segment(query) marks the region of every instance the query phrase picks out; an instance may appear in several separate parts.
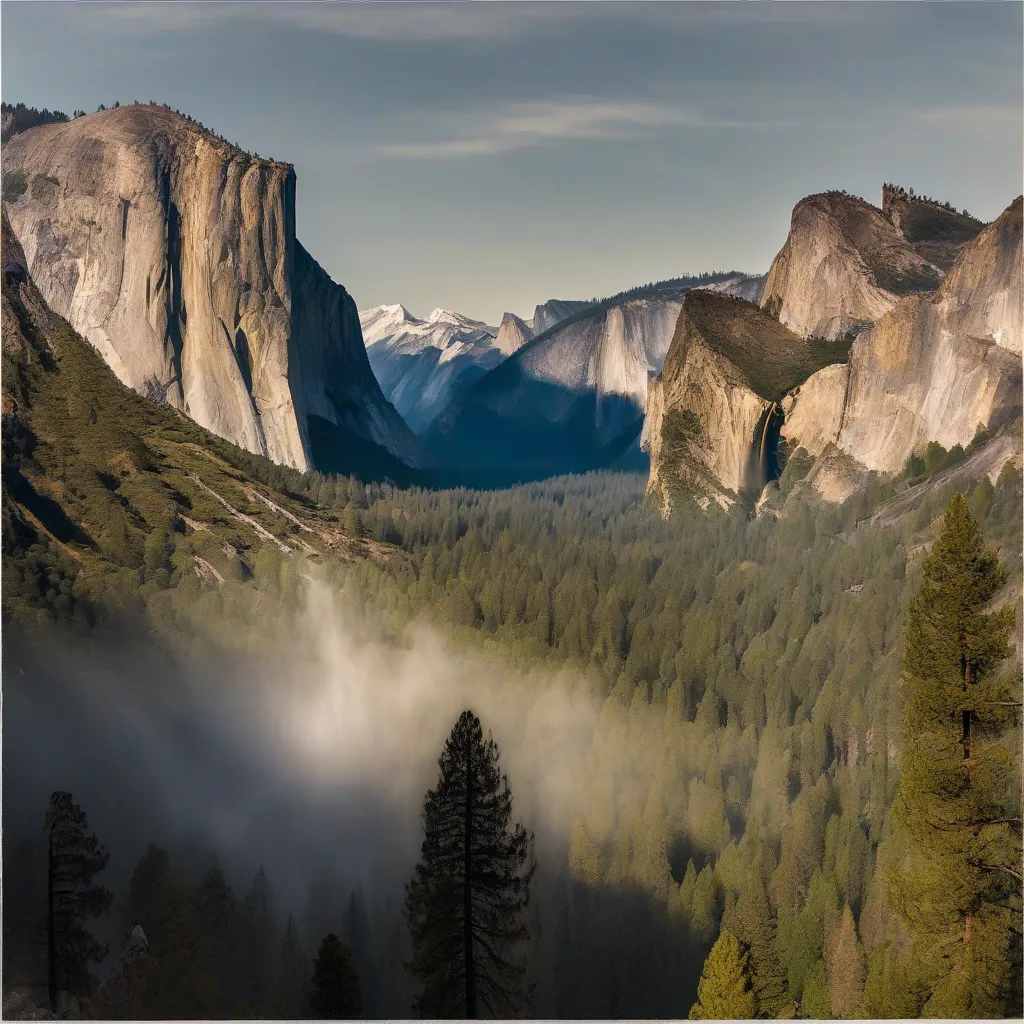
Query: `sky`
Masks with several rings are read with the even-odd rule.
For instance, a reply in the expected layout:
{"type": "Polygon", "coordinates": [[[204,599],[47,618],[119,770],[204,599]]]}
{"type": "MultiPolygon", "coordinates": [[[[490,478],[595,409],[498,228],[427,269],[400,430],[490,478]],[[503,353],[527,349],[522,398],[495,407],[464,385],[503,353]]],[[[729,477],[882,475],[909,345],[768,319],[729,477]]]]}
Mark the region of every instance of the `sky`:
{"type": "Polygon", "coordinates": [[[62,3],[4,0],[0,13],[0,90],[5,101],[72,111],[134,100],[164,102],[188,112],[241,148],[296,165],[297,232],[305,247],[362,307],[399,302],[420,318],[439,306],[496,324],[506,310],[528,317],[546,298],[599,298],[648,281],[713,270],[765,271],[785,239],[794,202],[811,193],[841,188],[879,204],[882,182],[893,181],[992,220],[1022,189],[1022,86],[1024,5],[1016,2],[665,2],[661,3],[519,2],[230,2],[62,3]]]}

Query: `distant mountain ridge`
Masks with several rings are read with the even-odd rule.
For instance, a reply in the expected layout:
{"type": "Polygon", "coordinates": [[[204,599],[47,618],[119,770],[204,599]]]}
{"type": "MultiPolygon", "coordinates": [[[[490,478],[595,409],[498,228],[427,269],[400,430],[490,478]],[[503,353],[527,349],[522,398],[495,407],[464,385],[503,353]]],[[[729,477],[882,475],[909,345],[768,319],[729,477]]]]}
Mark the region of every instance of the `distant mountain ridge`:
{"type": "Polygon", "coordinates": [[[442,465],[464,467],[469,473],[524,478],[603,467],[615,463],[635,442],[642,424],[649,380],[661,368],[685,294],[693,287],[731,281],[738,285],[750,276],[725,271],[640,285],[570,313],[560,322],[534,336],[503,363],[476,381],[423,433],[423,440],[442,465]]]}
{"type": "Polygon", "coordinates": [[[359,316],[369,363],[384,393],[414,431],[419,432],[448,404],[453,389],[468,376],[471,380],[498,364],[504,356],[495,341],[498,329],[457,313],[435,308],[426,319],[415,318],[402,304],[377,306],[361,311],[359,316]]]}

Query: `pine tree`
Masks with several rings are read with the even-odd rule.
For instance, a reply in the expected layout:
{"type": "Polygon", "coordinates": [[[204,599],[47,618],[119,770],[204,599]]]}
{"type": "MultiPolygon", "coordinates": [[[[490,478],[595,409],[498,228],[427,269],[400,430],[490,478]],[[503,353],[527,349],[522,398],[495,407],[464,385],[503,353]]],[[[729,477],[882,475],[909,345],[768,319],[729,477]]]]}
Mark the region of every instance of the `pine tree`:
{"type": "Polygon", "coordinates": [[[278,932],[274,923],[272,887],[261,864],[255,876],[251,887],[244,898],[242,919],[243,953],[246,962],[245,981],[245,998],[255,1006],[259,1006],[267,996],[276,963],[278,932]]]}
{"type": "Polygon", "coordinates": [[[851,909],[846,906],[839,924],[829,944],[826,960],[826,973],[830,1002],[835,1016],[846,1019],[857,1016],[862,998],[865,979],[865,964],[863,951],[859,942],[851,909]]]}
{"type": "Polygon", "coordinates": [[[752,990],[748,951],[730,931],[723,930],[707,958],[698,987],[698,999],[689,1012],[689,1019],[753,1019],[757,1004],[752,990]]]}
{"type": "Polygon", "coordinates": [[[463,1016],[474,1019],[481,1010],[493,1015],[521,1006],[524,966],[516,951],[529,937],[523,916],[529,902],[529,887],[536,865],[532,855],[533,836],[519,823],[511,824],[512,796],[507,777],[499,770],[499,751],[492,737],[484,740],[480,721],[471,710],[463,711],[445,744],[439,761],[440,775],[436,788],[427,792],[424,809],[425,834],[413,879],[406,886],[405,912],[413,944],[413,956],[408,966],[424,985],[416,1007],[423,1016],[463,1016]]]}
{"type": "Polygon", "coordinates": [[[729,921],[729,927],[749,951],[752,985],[756,1001],[757,1016],[773,1019],[791,1002],[788,996],[786,973],[780,961],[776,947],[776,926],[771,914],[758,865],[748,873],[747,881],[729,921]]]}
{"type": "Polygon", "coordinates": [[[88,818],[69,792],[58,791],[53,793],[43,824],[47,843],[47,924],[48,994],[51,1010],[57,1010],[58,989],[62,982],[67,990],[75,993],[87,990],[89,985],[88,964],[104,959],[108,948],[98,943],[84,925],[86,918],[98,916],[108,909],[112,900],[112,892],[93,882],[93,877],[105,868],[110,855],[94,834],[88,834],[88,818]]]}
{"type": "Polygon", "coordinates": [[[305,1011],[307,980],[306,959],[300,943],[293,915],[289,914],[281,946],[275,986],[271,999],[271,1006],[275,1016],[281,1018],[303,1018],[305,1011]]]}
{"type": "Polygon", "coordinates": [[[322,941],[315,961],[309,994],[309,1008],[312,1019],[350,1019],[359,1017],[363,1011],[358,979],[348,947],[335,933],[329,933],[322,941]]]}
{"type": "Polygon", "coordinates": [[[954,495],[940,533],[926,562],[920,590],[908,613],[904,665],[904,749],[895,817],[906,855],[889,874],[891,900],[912,933],[914,956],[929,969],[931,994],[923,1012],[945,1016],[993,1016],[1004,1012],[1010,980],[1010,954],[1020,941],[1021,875],[1020,820],[1012,806],[1012,758],[1003,736],[1016,721],[1020,697],[995,670],[1010,653],[1008,639],[1014,624],[1011,606],[989,614],[984,611],[1007,577],[995,551],[985,545],[963,494],[954,495]]]}

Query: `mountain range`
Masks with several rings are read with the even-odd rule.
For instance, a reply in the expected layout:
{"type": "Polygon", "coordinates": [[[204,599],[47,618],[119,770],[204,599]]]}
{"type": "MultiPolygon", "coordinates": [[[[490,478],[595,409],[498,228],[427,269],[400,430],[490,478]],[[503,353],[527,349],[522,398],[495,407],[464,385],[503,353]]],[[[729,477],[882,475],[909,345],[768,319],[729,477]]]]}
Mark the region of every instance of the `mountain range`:
{"type": "Polygon", "coordinates": [[[416,433],[422,433],[439,413],[476,379],[515,352],[534,337],[536,323],[545,330],[590,304],[576,301],[550,300],[537,306],[532,320],[525,320],[512,313],[505,313],[499,327],[495,328],[455,312],[436,309],[424,320],[416,319],[401,304],[376,306],[360,312],[360,321],[369,361],[384,393],[416,433]]]}
{"type": "Polygon", "coordinates": [[[661,369],[686,292],[700,284],[749,289],[750,276],[728,273],[670,280],[633,289],[575,311],[534,336],[506,360],[471,385],[435,420],[422,437],[442,466],[456,467],[478,479],[517,479],[586,470],[615,464],[630,449],[640,432],[650,378],[661,369]]]}
{"type": "Polygon", "coordinates": [[[89,342],[122,382],[147,398],[166,404],[228,442],[285,466],[405,480],[497,484],[606,467],[650,467],[649,494],[666,513],[685,494],[722,503],[752,503],[800,448],[813,463],[806,482],[828,499],[843,500],[873,473],[898,473],[932,442],[953,449],[1008,427],[1021,415],[1021,199],[988,225],[957,209],[886,183],[879,206],[836,190],[798,201],[787,237],[766,275],[710,273],[643,285],[602,300],[547,300],[528,319],[508,312],[497,327],[439,308],[421,320],[397,303],[358,311],[352,297],[319,266],[295,236],[296,177],[291,165],[244,153],[185,115],[157,105],[133,105],[36,125],[5,136],[3,194],[20,260],[47,307],[89,342]]]}

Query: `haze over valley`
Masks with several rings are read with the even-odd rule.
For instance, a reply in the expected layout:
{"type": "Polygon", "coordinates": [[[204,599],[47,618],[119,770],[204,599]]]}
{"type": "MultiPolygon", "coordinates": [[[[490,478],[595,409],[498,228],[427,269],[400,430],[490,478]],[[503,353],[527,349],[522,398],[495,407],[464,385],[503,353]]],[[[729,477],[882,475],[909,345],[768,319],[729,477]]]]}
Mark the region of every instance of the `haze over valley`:
{"type": "Polygon", "coordinates": [[[1015,1017],[1024,1012],[1020,863],[1024,452],[1021,6],[852,4],[156,4],[7,5],[2,117],[3,1017],[12,1019],[797,1018],[1015,1017]]]}

